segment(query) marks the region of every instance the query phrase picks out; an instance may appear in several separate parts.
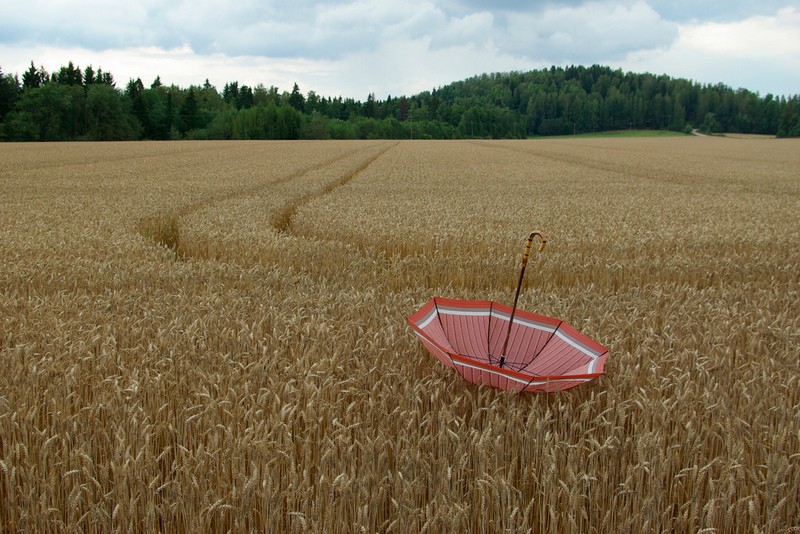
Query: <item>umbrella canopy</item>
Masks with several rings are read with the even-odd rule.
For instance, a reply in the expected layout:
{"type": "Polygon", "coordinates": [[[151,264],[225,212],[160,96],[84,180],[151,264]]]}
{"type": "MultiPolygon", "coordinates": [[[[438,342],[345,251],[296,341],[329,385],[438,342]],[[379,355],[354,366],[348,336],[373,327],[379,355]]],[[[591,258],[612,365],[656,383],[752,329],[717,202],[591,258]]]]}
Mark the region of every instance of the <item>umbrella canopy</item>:
{"type": "Polygon", "coordinates": [[[513,308],[497,302],[478,300],[460,300],[435,297],[408,318],[408,322],[427,350],[446,366],[454,369],[469,383],[484,383],[503,390],[549,392],[562,390],[579,385],[602,375],[608,349],[561,320],[515,309],[532,238],[540,233],[534,232],[527,242],[513,308]]]}
{"type": "Polygon", "coordinates": [[[454,369],[471,383],[484,383],[503,390],[551,392],[570,388],[602,375],[608,350],[560,319],[518,310],[513,321],[504,363],[500,366],[501,352],[512,311],[511,307],[496,302],[473,300],[459,300],[436,297],[428,302],[407,320],[426,348],[443,364],[454,369]]]}

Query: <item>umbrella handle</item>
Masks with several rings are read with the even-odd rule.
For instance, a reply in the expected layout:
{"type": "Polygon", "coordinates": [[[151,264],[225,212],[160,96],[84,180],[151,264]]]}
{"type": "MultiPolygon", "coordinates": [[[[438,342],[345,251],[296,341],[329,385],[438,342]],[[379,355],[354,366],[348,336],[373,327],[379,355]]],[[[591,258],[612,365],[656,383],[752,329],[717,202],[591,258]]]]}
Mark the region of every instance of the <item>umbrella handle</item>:
{"type": "Polygon", "coordinates": [[[527,240],[523,256],[521,268],[522,270],[520,280],[521,281],[523,273],[527,263],[531,248],[533,239],[537,236],[540,238],[541,242],[539,249],[539,251],[543,251],[545,247],[547,240],[539,231],[535,231],[530,234],[527,240]]]}
{"type": "Polygon", "coordinates": [[[523,254],[519,278],[510,318],[506,337],[501,354],[499,365],[501,368],[504,365],[507,347],[510,337],[511,330],[517,307],[518,300],[525,271],[534,237],[539,236],[541,243],[538,251],[543,251],[547,242],[547,238],[539,231],[533,231],[527,239],[523,254]]]}

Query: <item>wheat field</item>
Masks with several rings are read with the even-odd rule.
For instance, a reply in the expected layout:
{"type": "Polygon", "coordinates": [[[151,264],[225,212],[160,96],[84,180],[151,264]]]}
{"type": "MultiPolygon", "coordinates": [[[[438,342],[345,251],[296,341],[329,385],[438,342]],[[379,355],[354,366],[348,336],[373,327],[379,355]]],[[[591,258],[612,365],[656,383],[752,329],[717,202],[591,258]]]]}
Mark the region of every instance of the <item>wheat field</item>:
{"type": "Polygon", "coordinates": [[[7,532],[799,532],[800,519],[800,144],[795,140],[679,138],[496,141],[191,142],[0,145],[0,530],[7,532]],[[433,359],[408,329],[405,319],[432,296],[512,301],[524,239],[535,229],[549,237],[547,250],[531,255],[519,308],[564,319],[611,350],[604,378],[562,393],[517,395],[468,384],[433,359]]]}

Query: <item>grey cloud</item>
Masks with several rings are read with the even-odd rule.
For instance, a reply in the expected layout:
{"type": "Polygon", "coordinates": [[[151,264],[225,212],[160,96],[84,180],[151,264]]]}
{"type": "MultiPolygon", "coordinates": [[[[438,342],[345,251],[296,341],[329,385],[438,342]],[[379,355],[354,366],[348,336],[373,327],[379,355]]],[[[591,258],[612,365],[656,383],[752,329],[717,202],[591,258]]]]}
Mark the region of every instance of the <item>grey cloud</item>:
{"type": "Polygon", "coordinates": [[[792,4],[793,0],[761,0],[757,2],[750,0],[735,0],[706,2],[694,0],[650,0],[650,4],[654,10],[667,19],[681,22],[693,20],[699,20],[713,22],[729,22],[759,15],[773,15],[781,8],[792,4]]]}
{"type": "Polygon", "coordinates": [[[431,36],[431,40],[430,45],[432,49],[438,49],[453,46],[463,45],[467,43],[475,43],[479,44],[492,39],[494,28],[494,17],[492,13],[487,11],[483,11],[466,15],[462,17],[455,17],[450,19],[441,29],[431,36]]]}
{"type": "Polygon", "coordinates": [[[694,0],[545,0],[541,1],[501,0],[412,0],[400,3],[377,0],[352,0],[325,2],[318,0],[295,0],[290,4],[275,1],[240,0],[232,4],[224,0],[178,0],[169,4],[153,0],[99,0],[91,5],[29,0],[23,10],[8,1],[0,7],[0,41],[85,47],[94,50],[151,46],[170,49],[187,44],[199,54],[217,53],[238,56],[259,55],[283,58],[336,59],[380,48],[388,42],[418,40],[429,44],[431,50],[468,45],[497,47],[498,52],[524,58],[554,62],[595,62],[623,56],[630,51],[668,46],[677,36],[677,20],[743,18],[749,14],[772,13],[790,0],[767,0],[757,3],[741,0],[698,2],[694,0]]]}
{"type": "Polygon", "coordinates": [[[559,63],[592,63],[601,58],[605,60],[619,58],[633,50],[650,49],[668,46],[677,38],[677,25],[663,19],[643,1],[627,6],[608,3],[596,3],[576,8],[553,9],[539,14],[515,14],[504,18],[507,37],[500,47],[524,56],[545,59],[559,63]]]}
{"type": "MultiPolygon", "coordinates": [[[[772,15],[781,8],[795,4],[795,0],[764,0],[757,2],[750,0],[717,0],[709,1],[687,0],[648,0],[648,5],[665,19],[680,22],[696,19],[706,21],[727,22],[758,15],[772,15]]],[[[447,5],[454,10],[478,10],[505,11],[517,13],[539,13],[550,10],[572,7],[585,7],[592,4],[605,4],[621,6],[630,6],[634,0],[536,0],[532,1],[518,0],[442,0],[443,4],[447,5]]]]}
{"type": "Polygon", "coordinates": [[[539,12],[550,8],[561,7],[578,6],[587,3],[587,0],[538,0],[534,1],[516,0],[499,0],[495,1],[491,0],[444,0],[444,3],[454,9],[469,10],[490,11],[533,12],[539,12]]]}
{"type": "Polygon", "coordinates": [[[242,10],[214,19],[217,25],[214,31],[207,31],[211,17],[207,12],[188,16],[176,10],[172,15],[176,22],[197,19],[194,24],[184,22],[182,33],[190,46],[198,52],[221,52],[232,55],[265,55],[270,57],[335,59],[364,50],[373,50],[388,40],[403,40],[419,38],[437,32],[447,18],[432,2],[420,1],[412,5],[387,3],[376,0],[358,1],[311,5],[307,1],[301,17],[296,12],[285,14],[272,10],[242,10]]]}

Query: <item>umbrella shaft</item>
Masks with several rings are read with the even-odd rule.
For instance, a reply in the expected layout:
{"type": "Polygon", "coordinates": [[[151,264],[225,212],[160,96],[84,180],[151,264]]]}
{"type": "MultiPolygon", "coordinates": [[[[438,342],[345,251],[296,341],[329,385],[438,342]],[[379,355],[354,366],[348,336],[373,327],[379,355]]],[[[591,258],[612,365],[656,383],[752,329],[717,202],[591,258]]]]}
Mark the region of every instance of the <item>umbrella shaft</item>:
{"type": "Polygon", "coordinates": [[[531,233],[526,242],[521,264],[521,268],[517,287],[507,332],[500,358],[499,365],[501,368],[505,364],[506,352],[517,307],[518,300],[524,275],[525,270],[528,260],[533,239],[537,235],[541,240],[541,244],[539,250],[543,251],[546,241],[546,239],[540,232],[536,231],[531,233]]]}
{"type": "MultiPolygon", "coordinates": [[[[503,367],[505,360],[507,348],[515,315],[524,274],[527,261],[527,254],[526,254],[523,261],[521,269],[517,288],[514,300],[506,337],[501,354],[499,366],[503,367]]],[[[530,241],[528,243],[530,246],[530,241]]]]}

